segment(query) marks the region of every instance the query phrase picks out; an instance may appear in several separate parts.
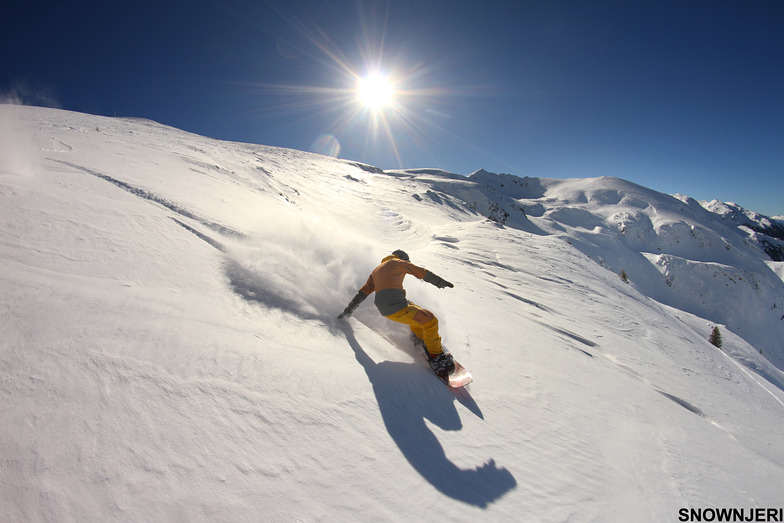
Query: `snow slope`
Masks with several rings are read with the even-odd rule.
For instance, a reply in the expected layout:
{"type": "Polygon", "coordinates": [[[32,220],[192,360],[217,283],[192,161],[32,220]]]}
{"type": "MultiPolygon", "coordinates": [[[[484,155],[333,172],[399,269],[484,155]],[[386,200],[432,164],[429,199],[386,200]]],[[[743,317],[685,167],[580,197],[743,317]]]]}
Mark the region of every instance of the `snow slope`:
{"type": "Polygon", "coordinates": [[[744,233],[694,201],[674,198],[616,179],[545,180],[478,172],[469,179],[435,170],[392,171],[297,151],[212,140],[143,120],[112,119],[48,109],[4,105],[0,107],[0,399],[0,513],[5,521],[406,520],[665,521],[688,507],[781,507],[784,470],[784,397],[781,358],[782,283],[775,264],[744,233]],[[456,288],[441,290],[412,279],[408,297],[438,314],[445,343],[476,378],[466,390],[450,391],[431,374],[401,327],[379,317],[369,301],[347,322],[334,319],[382,256],[397,247],[409,251],[413,261],[452,281],[456,288]],[[721,351],[706,341],[713,325],[721,324],[724,345],[721,351]]]}

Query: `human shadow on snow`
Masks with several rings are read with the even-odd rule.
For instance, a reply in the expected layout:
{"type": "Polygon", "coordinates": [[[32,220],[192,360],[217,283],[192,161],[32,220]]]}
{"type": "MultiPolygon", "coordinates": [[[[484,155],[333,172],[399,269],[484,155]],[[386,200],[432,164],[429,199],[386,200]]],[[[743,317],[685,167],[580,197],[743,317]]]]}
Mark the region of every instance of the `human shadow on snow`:
{"type": "MultiPolygon", "coordinates": [[[[435,379],[420,380],[416,364],[384,361],[377,363],[366,353],[357,340],[350,325],[344,324],[343,331],[358,361],[364,369],[372,385],[386,429],[412,467],[433,486],[445,495],[465,503],[484,508],[517,486],[517,481],[507,469],[497,466],[492,459],[475,469],[461,469],[448,459],[442,446],[435,435],[426,424],[426,419],[444,430],[461,430],[462,424],[454,403],[455,394],[435,379]]],[[[459,400],[481,417],[481,413],[469,395],[459,400]]]]}

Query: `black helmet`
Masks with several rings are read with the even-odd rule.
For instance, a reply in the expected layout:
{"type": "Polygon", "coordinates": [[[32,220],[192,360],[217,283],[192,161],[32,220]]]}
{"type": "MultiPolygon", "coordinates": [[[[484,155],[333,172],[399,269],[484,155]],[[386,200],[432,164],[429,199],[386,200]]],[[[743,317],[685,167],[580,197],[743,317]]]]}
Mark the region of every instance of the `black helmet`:
{"type": "Polygon", "coordinates": [[[395,251],[392,254],[406,261],[410,261],[409,255],[404,251],[399,249],[395,251]]]}

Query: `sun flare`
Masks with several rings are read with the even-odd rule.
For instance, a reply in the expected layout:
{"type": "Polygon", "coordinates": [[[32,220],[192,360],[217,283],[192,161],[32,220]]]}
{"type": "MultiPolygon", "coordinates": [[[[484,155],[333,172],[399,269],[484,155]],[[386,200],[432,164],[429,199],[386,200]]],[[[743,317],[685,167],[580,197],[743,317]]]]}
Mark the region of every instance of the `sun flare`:
{"type": "Polygon", "coordinates": [[[303,125],[306,121],[315,127],[310,132],[316,136],[311,149],[326,155],[346,155],[371,162],[402,168],[409,161],[404,158],[415,153],[429,155],[435,138],[453,132],[445,126],[457,96],[481,94],[488,90],[485,86],[454,89],[444,83],[453,83],[449,56],[433,56],[396,39],[398,32],[388,29],[389,7],[383,3],[357,2],[359,24],[353,34],[328,32],[317,18],[302,15],[299,9],[282,9],[279,13],[288,25],[278,34],[277,49],[286,61],[281,73],[293,83],[255,84],[265,96],[259,100],[260,109],[277,118],[284,118],[293,125],[303,125]],[[307,84],[297,83],[297,78],[307,79],[307,84]]]}
{"type": "Polygon", "coordinates": [[[372,110],[380,110],[392,103],[394,94],[394,89],[389,79],[379,74],[373,74],[360,79],[357,93],[359,101],[366,107],[372,110]]]}

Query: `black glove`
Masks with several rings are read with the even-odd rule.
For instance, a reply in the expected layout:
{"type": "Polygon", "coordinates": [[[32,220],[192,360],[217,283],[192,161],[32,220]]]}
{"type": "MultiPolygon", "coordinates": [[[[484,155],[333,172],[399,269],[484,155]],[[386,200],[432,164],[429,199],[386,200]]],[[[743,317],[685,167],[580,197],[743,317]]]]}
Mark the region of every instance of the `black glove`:
{"type": "Polygon", "coordinates": [[[361,291],[358,292],[345,309],[338,317],[340,319],[351,315],[354,311],[367,297],[367,295],[361,291]]]}
{"type": "Polygon", "coordinates": [[[429,271],[427,271],[425,276],[423,280],[439,288],[445,288],[447,287],[452,288],[455,286],[449,282],[429,271]]]}

